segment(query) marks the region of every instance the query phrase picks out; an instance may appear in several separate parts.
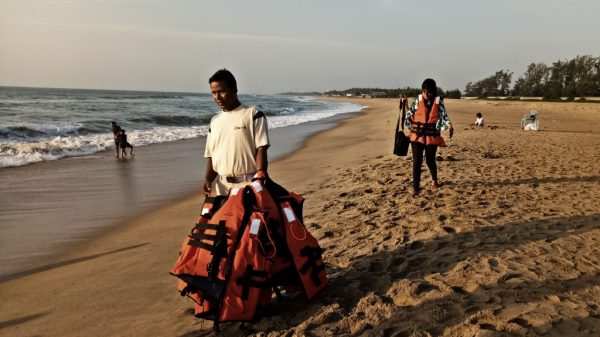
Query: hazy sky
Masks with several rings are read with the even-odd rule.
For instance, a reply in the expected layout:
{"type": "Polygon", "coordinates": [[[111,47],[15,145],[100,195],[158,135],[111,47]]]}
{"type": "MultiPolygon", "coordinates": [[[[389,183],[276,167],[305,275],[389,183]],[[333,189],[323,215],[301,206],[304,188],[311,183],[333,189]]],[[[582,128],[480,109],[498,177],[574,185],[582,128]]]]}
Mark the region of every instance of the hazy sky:
{"type": "Polygon", "coordinates": [[[513,70],[513,84],[531,62],[552,62],[587,54],[600,56],[600,0],[437,0],[425,1],[403,0],[239,0],[231,1],[163,0],[0,0],[0,85],[78,88],[208,92],[207,78],[219,68],[226,67],[237,76],[240,93],[273,93],[285,91],[317,91],[355,87],[418,87],[425,77],[434,77],[442,88],[464,90],[466,82],[479,80],[501,69],[513,70]]]}

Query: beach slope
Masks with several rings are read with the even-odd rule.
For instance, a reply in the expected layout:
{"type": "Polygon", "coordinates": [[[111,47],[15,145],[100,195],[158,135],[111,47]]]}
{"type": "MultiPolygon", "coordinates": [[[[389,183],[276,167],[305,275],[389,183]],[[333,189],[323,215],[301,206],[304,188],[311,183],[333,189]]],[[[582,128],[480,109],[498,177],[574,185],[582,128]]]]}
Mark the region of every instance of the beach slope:
{"type": "MultiPolygon", "coordinates": [[[[429,173],[424,165],[421,196],[411,197],[412,160],[391,155],[398,101],[383,99],[355,99],[369,109],[341,122],[337,127],[309,138],[301,149],[269,166],[272,179],[306,197],[305,224],[323,246],[330,286],[310,304],[298,296],[268,307],[257,322],[240,331],[239,324],[224,324],[224,335],[301,336],[538,336],[598,336],[600,332],[600,136],[600,105],[579,103],[540,103],[448,100],[446,104],[456,130],[454,138],[437,155],[441,189],[429,189],[429,173]],[[535,108],[540,111],[541,132],[520,131],[520,117],[535,108]],[[470,126],[480,110],[488,123],[484,129],[470,126]]],[[[211,323],[193,318],[191,301],[177,295],[175,278],[168,274],[182,241],[192,227],[200,210],[201,194],[174,202],[121,224],[117,229],[75,248],[58,262],[29,275],[0,283],[0,334],[8,336],[187,336],[210,335],[211,323]]]]}

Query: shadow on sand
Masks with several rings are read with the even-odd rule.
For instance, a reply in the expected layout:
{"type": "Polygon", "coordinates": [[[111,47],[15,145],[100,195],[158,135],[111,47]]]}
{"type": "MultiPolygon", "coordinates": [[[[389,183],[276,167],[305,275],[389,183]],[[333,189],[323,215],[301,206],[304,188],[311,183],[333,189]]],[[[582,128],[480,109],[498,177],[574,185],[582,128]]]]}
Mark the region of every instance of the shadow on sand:
{"type": "Polygon", "coordinates": [[[0,283],[2,283],[14,279],[37,273],[61,267],[78,263],[90,260],[104,256],[121,252],[141,247],[150,243],[148,242],[139,244],[126,247],[106,252],[72,259],[46,265],[28,270],[6,275],[0,279],[0,283]]]}
{"type": "Polygon", "coordinates": [[[39,314],[34,314],[14,319],[0,322],[0,329],[3,329],[12,326],[21,324],[26,322],[31,321],[44,316],[47,314],[45,313],[37,313],[39,314]]]}
{"type": "MultiPolygon", "coordinates": [[[[359,301],[369,293],[378,294],[384,301],[393,302],[386,294],[394,282],[405,279],[419,283],[416,293],[425,293],[439,288],[424,281],[425,276],[451,271],[459,263],[479,254],[494,255],[538,241],[549,244],[563,237],[583,234],[600,228],[600,213],[584,216],[552,217],[478,228],[456,234],[451,228],[449,234],[427,242],[415,241],[409,242],[397,249],[357,258],[349,267],[343,269],[328,266],[328,275],[337,274],[322,294],[308,304],[300,297],[291,298],[282,303],[274,302],[262,311],[261,319],[240,331],[240,323],[226,323],[221,325],[223,336],[242,336],[252,333],[267,332],[273,329],[280,331],[285,324],[290,328],[301,324],[314,315],[324,306],[337,303],[346,314],[353,312],[359,301]]],[[[496,284],[485,285],[484,289],[468,292],[459,287],[452,287],[453,294],[429,301],[425,301],[416,306],[403,307],[391,318],[376,327],[378,331],[384,330],[384,336],[409,336],[412,332],[385,325],[398,320],[412,322],[424,317],[431,317],[431,308],[447,308],[448,316],[437,325],[428,327],[428,331],[436,335],[445,329],[461,323],[469,316],[488,308],[497,308],[498,302],[480,303],[472,299],[472,293],[479,291],[492,295],[510,291],[512,297],[524,302],[533,301],[548,295],[571,291],[600,284],[600,274],[583,274],[575,279],[552,279],[539,282],[506,282],[519,276],[512,273],[505,273],[496,284]],[[463,312],[464,307],[470,308],[463,312]]],[[[208,322],[206,329],[188,332],[180,337],[213,335],[208,322]]],[[[529,330],[529,322],[517,319],[513,322],[529,330]]],[[[497,328],[493,325],[483,323],[482,329],[493,330],[497,328]]],[[[363,332],[373,327],[366,326],[363,332]]],[[[339,334],[349,335],[346,331],[339,334]]]]}

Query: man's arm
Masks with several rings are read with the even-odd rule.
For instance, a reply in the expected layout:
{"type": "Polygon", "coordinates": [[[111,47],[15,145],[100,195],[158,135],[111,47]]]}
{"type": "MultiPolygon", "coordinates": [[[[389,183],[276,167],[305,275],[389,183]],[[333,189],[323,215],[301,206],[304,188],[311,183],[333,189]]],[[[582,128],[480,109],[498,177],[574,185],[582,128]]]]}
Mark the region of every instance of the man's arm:
{"type": "Polygon", "coordinates": [[[256,153],[256,166],[257,172],[262,170],[265,174],[267,171],[268,165],[267,150],[268,146],[261,146],[257,148],[256,153]]]}
{"type": "Polygon", "coordinates": [[[219,174],[213,170],[212,164],[212,160],[211,156],[206,158],[207,163],[203,188],[203,192],[208,195],[211,191],[211,189],[212,183],[217,176],[219,174]]]}
{"type": "Polygon", "coordinates": [[[454,129],[447,113],[444,103],[442,99],[440,99],[439,106],[439,116],[441,124],[441,126],[440,130],[443,130],[448,129],[449,134],[449,138],[452,138],[454,133],[454,129]]]}

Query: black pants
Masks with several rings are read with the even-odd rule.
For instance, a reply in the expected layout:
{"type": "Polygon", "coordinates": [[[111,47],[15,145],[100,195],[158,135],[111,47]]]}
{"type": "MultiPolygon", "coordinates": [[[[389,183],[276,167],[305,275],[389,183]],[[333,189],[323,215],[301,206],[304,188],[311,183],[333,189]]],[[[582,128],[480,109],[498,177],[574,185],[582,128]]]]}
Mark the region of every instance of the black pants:
{"type": "Polygon", "coordinates": [[[420,182],[421,174],[421,168],[423,160],[423,152],[425,152],[426,162],[431,174],[432,180],[437,182],[437,170],[436,159],[437,145],[425,145],[421,143],[417,142],[412,142],[411,145],[412,149],[413,163],[413,188],[415,191],[419,191],[420,182]]]}

